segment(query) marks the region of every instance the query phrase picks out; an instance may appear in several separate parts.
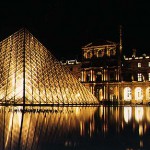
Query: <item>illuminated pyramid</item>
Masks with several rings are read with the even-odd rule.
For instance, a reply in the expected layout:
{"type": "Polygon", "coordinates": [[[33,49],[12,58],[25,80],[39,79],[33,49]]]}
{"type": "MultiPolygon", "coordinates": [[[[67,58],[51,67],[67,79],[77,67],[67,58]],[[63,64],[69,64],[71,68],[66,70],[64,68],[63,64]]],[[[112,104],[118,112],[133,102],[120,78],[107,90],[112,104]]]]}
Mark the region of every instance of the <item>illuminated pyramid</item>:
{"type": "Polygon", "coordinates": [[[22,29],[0,42],[0,103],[5,104],[58,104],[62,105],[65,104],[73,105],[76,104],[97,104],[98,102],[96,98],[72,75],[68,69],[61,65],[61,64],[34,36],[25,29],[22,29]]]}

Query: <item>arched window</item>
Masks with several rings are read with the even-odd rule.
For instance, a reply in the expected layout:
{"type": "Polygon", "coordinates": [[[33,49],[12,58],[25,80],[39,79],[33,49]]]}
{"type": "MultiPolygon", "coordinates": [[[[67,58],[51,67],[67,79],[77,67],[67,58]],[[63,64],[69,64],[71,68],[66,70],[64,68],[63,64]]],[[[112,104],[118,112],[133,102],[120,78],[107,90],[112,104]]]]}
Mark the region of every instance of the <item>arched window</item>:
{"type": "Polygon", "coordinates": [[[110,56],[114,55],[114,52],[112,48],[110,51],[110,56]]]}
{"type": "Polygon", "coordinates": [[[95,93],[97,98],[98,98],[98,100],[102,101],[104,97],[103,96],[103,89],[100,87],[98,87],[95,92],[97,93],[95,93]]]}
{"type": "Polygon", "coordinates": [[[100,49],[97,53],[97,55],[98,57],[102,57],[102,51],[100,49]]]}
{"type": "Polygon", "coordinates": [[[139,101],[142,100],[143,100],[143,91],[140,87],[136,87],[138,88],[135,88],[135,100],[138,100],[136,101],[140,100],[139,101]]]}
{"type": "Polygon", "coordinates": [[[146,100],[150,100],[150,88],[149,86],[146,90],[146,100]]]}
{"type": "Polygon", "coordinates": [[[91,51],[87,52],[87,58],[91,58],[91,52],[89,52],[91,51]]]}
{"type": "Polygon", "coordinates": [[[126,87],[125,89],[124,87],[124,100],[127,101],[131,101],[132,98],[131,89],[130,87],[126,87]]]}
{"type": "Polygon", "coordinates": [[[102,49],[97,52],[97,57],[103,57],[104,55],[104,50],[102,49]]]}

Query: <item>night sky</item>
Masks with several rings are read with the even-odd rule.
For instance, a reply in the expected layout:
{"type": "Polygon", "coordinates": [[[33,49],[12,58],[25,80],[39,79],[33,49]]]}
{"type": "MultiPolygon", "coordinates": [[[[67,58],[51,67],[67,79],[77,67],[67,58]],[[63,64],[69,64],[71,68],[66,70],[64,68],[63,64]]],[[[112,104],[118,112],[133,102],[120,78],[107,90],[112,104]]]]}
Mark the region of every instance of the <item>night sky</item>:
{"type": "Polygon", "coordinates": [[[133,48],[137,49],[137,53],[141,54],[145,53],[150,54],[150,15],[150,7],[148,3],[143,0],[87,0],[49,0],[49,2],[45,2],[38,0],[33,0],[25,1],[9,3],[11,2],[1,2],[0,7],[0,40],[2,40],[13,33],[20,29],[20,28],[25,27],[48,49],[59,59],[81,59],[81,47],[93,41],[96,41],[100,39],[111,40],[109,41],[119,42],[119,25],[121,24],[123,27],[123,53],[126,55],[131,54],[133,48]]]}

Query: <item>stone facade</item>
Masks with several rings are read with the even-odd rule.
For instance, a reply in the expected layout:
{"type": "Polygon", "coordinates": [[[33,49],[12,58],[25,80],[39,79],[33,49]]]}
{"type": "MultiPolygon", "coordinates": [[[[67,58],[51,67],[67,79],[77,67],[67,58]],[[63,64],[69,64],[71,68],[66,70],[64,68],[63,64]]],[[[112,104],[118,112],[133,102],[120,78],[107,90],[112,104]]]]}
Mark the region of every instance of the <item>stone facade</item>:
{"type": "Polygon", "coordinates": [[[79,63],[65,63],[70,69],[74,75],[76,75],[83,85],[91,91],[97,98],[101,103],[111,102],[115,103],[124,104],[146,104],[150,102],[150,57],[145,54],[139,57],[135,55],[137,50],[133,49],[133,53],[131,57],[123,57],[122,51],[120,48],[120,44],[114,43],[115,42],[101,40],[101,41],[90,43],[82,48],[82,61],[79,63]]]}

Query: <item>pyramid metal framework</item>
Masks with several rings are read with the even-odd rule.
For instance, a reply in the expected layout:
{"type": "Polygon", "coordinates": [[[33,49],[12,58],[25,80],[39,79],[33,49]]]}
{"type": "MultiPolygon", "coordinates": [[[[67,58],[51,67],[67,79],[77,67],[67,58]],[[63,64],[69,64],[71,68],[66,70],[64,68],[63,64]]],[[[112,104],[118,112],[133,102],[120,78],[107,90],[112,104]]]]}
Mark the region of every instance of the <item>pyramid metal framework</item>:
{"type": "Polygon", "coordinates": [[[29,31],[23,28],[13,34],[7,38],[0,42],[0,103],[3,104],[33,104],[31,105],[38,104],[54,104],[61,105],[67,104],[71,105],[78,104],[98,104],[98,100],[76,79],[66,67],[62,66],[60,62],[51,54],[51,52],[44,47],[29,31]]]}

